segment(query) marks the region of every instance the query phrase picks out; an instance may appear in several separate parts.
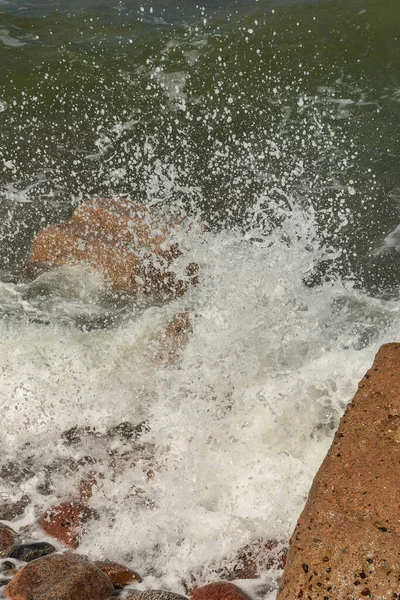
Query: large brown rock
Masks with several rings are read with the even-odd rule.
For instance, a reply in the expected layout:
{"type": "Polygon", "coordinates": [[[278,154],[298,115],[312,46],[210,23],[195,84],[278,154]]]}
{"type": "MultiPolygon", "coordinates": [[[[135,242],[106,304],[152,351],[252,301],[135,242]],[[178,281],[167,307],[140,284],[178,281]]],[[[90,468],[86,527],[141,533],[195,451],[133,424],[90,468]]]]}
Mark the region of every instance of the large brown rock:
{"type": "Polygon", "coordinates": [[[178,222],[169,222],[153,209],[126,199],[97,199],[84,202],[75,210],[70,220],[49,226],[37,234],[33,244],[32,256],[26,268],[26,273],[35,274],[55,266],[85,264],[90,266],[100,273],[106,284],[117,290],[132,293],[158,293],[175,296],[185,292],[190,282],[195,279],[197,265],[189,264],[184,278],[178,278],[171,267],[174,260],[182,254],[178,245],[171,240],[172,232],[182,225],[178,222]]]}
{"type": "Polygon", "coordinates": [[[107,600],[112,597],[113,585],[107,576],[99,569],[90,563],[77,559],[70,555],[62,555],[56,554],[37,559],[29,563],[17,573],[4,590],[5,596],[14,600],[107,600]]]}
{"type": "Polygon", "coordinates": [[[367,598],[386,600],[400,598],[400,344],[387,344],[380,349],[371,368],[360,383],[356,394],[342,418],[331,447],[315,478],[305,507],[291,539],[286,565],[280,585],[277,600],[304,598],[308,600],[351,600],[367,598]]]}

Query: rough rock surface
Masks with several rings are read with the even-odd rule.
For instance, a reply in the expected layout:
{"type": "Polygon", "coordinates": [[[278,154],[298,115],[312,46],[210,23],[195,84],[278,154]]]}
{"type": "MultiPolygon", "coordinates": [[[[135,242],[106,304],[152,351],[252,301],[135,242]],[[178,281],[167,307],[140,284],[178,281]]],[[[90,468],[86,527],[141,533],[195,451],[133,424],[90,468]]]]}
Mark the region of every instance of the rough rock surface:
{"type": "Polygon", "coordinates": [[[83,527],[86,522],[97,517],[97,513],[85,504],[79,501],[70,500],[50,508],[40,517],[40,525],[45,532],[58,540],[67,547],[74,548],[78,547],[83,531],[83,527]]]}
{"type": "Polygon", "coordinates": [[[240,589],[234,584],[227,582],[216,582],[194,589],[190,594],[191,600],[249,600],[249,597],[240,589]]]}
{"type": "Polygon", "coordinates": [[[16,544],[18,540],[18,536],[16,532],[15,532],[9,527],[4,524],[0,523],[0,551],[3,551],[12,546],[16,544]]]}
{"type": "Polygon", "coordinates": [[[107,600],[112,597],[113,586],[108,577],[92,564],[66,555],[55,554],[34,560],[18,572],[5,589],[5,596],[14,600],[107,600]]]}
{"type": "Polygon", "coordinates": [[[162,590],[149,590],[145,591],[133,590],[128,590],[126,595],[124,596],[124,600],[187,600],[187,597],[175,593],[162,590]]]}
{"type": "Polygon", "coordinates": [[[125,199],[97,199],[84,202],[74,212],[70,220],[49,226],[37,234],[34,241],[31,259],[26,268],[27,273],[36,274],[50,267],[83,263],[89,265],[101,274],[106,284],[117,290],[133,293],[158,293],[175,296],[180,295],[185,292],[190,282],[195,278],[197,270],[196,265],[189,263],[185,277],[178,278],[171,268],[173,261],[182,254],[176,243],[171,242],[171,232],[180,226],[180,223],[169,223],[154,210],[144,205],[125,199]]]}
{"type": "Polygon", "coordinates": [[[283,544],[276,540],[255,540],[246,546],[238,553],[235,566],[230,574],[233,579],[257,579],[267,572],[274,569],[283,569],[286,560],[287,548],[283,544]]]}
{"type": "Polygon", "coordinates": [[[56,548],[52,545],[47,542],[30,542],[32,543],[27,543],[15,545],[10,548],[4,553],[7,557],[26,562],[29,562],[36,559],[49,554],[56,552],[56,548]]]}
{"type": "Polygon", "coordinates": [[[131,583],[138,583],[141,581],[141,577],[138,574],[127,567],[111,561],[94,561],[94,565],[98,568],[105,574],[106,574],[116,588],[122,588],[131,583]]]}
{"type": "Polygon", "coordinates": [[[277,598],[278,600],[303,598],[307,600],[351,600],[367,598],[378,600],[394,600],[400,597],[400,344],[389,344],[381,347],[372,366],[360,383],[356,394],[342,418],[331,447],[315,478],[305,507],[292,536],[286,564],[277,598]]]}

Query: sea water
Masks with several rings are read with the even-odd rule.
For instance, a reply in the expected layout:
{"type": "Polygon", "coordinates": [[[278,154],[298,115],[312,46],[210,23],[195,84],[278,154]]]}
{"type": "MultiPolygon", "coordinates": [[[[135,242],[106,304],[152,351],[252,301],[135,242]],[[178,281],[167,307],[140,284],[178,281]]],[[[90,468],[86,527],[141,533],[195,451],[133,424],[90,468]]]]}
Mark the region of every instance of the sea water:
{"type": "MultiPolygon", "coordinates": [[[[381,343],[400,339],[398,242],[400,85],[399,10],[392,2],[371,0],[302,2],[278,1],[183,3],[21,1],[0,3],[0,294],[1,502],[30,499],[15,528],[32,527],[31,536],[42,536],[33,523],[45,508],[76,493],[80,481],[95,470],[98,483],[89,502],[100,516],[87,527],[79,550],[95,558],[110,558],[130,565],[144,577],[143,588],[162,588],[183,593],[190,586],[218,580],[222,569],[233,569],[239,551],[254,540],[288,542],[314,476],[328,448],[339,420],[381,343]],[[27,282],[22,275],[36,231],[68,217],[79,202],[95,196],[130,197],[183,218],[186,224],[176,235],[186,260],[199,264],[199,282],[184,297],[166,302],[156,298],[119,296],[107,290],[98,274],[84,266],[64,267],[27,282]],[[189,310],[192,332],[175,365],[163,360],[163,335],[174,314],[189,310]],[[139,427],[129,439],[111,430],[123,422],[139,427]]],[[[262,573],[263,588],[242,583],[250,594],[274,598],[279,570],[262,573]]]]}

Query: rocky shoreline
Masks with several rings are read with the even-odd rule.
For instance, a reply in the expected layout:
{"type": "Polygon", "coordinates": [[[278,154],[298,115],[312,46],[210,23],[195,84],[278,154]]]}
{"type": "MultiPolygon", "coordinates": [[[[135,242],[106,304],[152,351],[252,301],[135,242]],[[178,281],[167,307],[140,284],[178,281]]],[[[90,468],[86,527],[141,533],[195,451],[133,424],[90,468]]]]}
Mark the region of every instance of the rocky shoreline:
{"type": "MultiPolygon", "coordinates": [[[[236,566],[230,571],[216,570],[211,578],[221,577],[225,580],[193,588],[186,582],[187,597],[193,600],[249,600],[249,596],[235,584],[237,580],[263,578],[270,569],[284,569],[277,599],[338,600],[372,598],[381,600],[400,598],[399,494],[400,484],[398,466],[400,462],[400,344],[387,344],[380,349],[371,368],[360,383],[358,391],[345,412],[328,453],[315,478],[305,507],[291,539],[287,558],[285,548],[276,541],[257,541],[243,549],[236,557],[236,566]]],[[[129,600],[182,600],[186,596],[166,590],[140,589],[142,574],[112,560],[91,560],[77,551],[87,522],[96,518],[96,511],[90,507],[90,500],[99,478],[94,471],[81,482],[76,495],[48,508],[37,520],[46,540],[29,540],[29,533],[24,530],[19,534],[5,523],[0,523],[0,591],[11,600],[109,600],[113,597],[129,600]]]]}
{"type": "MultiPolygon", "coordinates": [[[[400,424],[400,344],[382,346],[342,419],[331,448],[316,476],[306,505],[291,539],[288,554],[284,542],[257,538],[242,548],[230,562],[230,568],[217,567],[199,580],[215,582],[198,587],[196,577],[191,581],[182,581],[182,586],[190,600],[248,600],[249,596],[235,582],[248,579],[262,579],[270,572],[283,573],[277,599],[340,600],[371,598],[379,600],[400,598],[399,502],[400,424]]],[[[139,439],[147,430],[147,424],[124,422],[101,434],[88,428],[73,427],[61,435],[62,443],[66,448],[92,436],[101,437],[104,442],[103,461],[85,455],[79,464],[67,457],[69,471],[78,473],[81,478],[75,492],[53,504],[33,508],[35,533],[29,525],[16,533],[9,525],[24,513],[32,500],[25,494],[17,502],[3,503],[0,510],[0,549],[0,593],[13,600],[109,600],[114,597],[130,600],[181,600],[187,597],[169,590],[149,589],[140,583],[149,573],[138,573],[110,557],[94,561],[78,551],[86,526],[100,517],[90,502],[103,477],[102,467],[112,474],[123,473],[127,465],[139,461],[147,480],[156,477],[158,467],[139,439]]],[[[99,273],[105,286],[131,294],[159,294],[165,300],[180,296],[198,281],[199,265],[185,261],[184,252],[173,238],[183,223],[166,219],[153,210],[126,200],[94,200],[83,204],[75,210],[69,221],[49,226],[36,236],[31,259],[24,272],[27,277],[52,269],[84,263],[99,273]]],[[[159,342],[154,360],[169,365],[177,363],[190,337],[192,327],[190,310],[186,309],[173,317],[159,342]]],[[[6,479],[17,482],[32,474],[30,464],[4,465],[1,475],[6,479]]],[[[47,467],[46,481],[41,483],[45,497],[52,489],[52,470],[60,472],[66,465],[57,465],[47,467]]]]}

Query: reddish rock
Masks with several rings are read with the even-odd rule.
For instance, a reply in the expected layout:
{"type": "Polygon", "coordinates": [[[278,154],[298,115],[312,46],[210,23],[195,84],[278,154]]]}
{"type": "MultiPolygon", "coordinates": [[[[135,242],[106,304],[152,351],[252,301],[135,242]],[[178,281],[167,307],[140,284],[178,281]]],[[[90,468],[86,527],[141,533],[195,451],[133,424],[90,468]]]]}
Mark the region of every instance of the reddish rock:
{"type": "Polygon", "coordinates": [[[98,482],[99,479],[104,479],[104,475],[102,473],[98,473],[91,471],[85,478],[81,480],[79,487],[79,496],[80,500],[84,503],[88,502],[91,498],[93,494],[93,489],[98,487],[99,483],[98,482]]]}
{"type": "Polygon", "coordinates": [[[0,523],[0,551],[3,551],[10,547],[14,545],[18,542],[18,534],[9,527],[4,524],[0,523]]]}
{"type": "Polygon", "coordinates": [[[219,582],[215,583],[212,583],[195,589],[190,592],[190,596],[191,600],[249,600],[248,596],[234,584],[227,582],[219,582]]]}
{"type": "Polygon", "coordinates": [[[188,342],[192,329],[190,318],[190,314],[187,310],[176,314],[169,323],[161,340],[161,348],[160,359],[164,362],[172,364],[176,363],[179,359],[184,348],[188,342]]]}
{"type": "Polygon", "coordinates": [[[342,418],[331,447],[315,478],[306,504],[292,536],[286,564],[277,598],[291,600],[298,598],[317,600],[338,600],[368,598],[379,600],[400,598],[400,344],[387,344],[380,349],[371,368],[360,383],[356,394],[342,418]]]}
{"type": "Polygon", "coordinates": [[[40,519],[40,525],[47,534],[55,538],[67,547],[74,548],[78,547],[84,528],[84,524],[90,520],[97,517],[97,513],[82,502],[71,500],[52,507],[43,514],[40,519]]]}
{"type": "Polygon", "coordinates": [[[269,570],[276,569],[280,570],[284,568],[287,552],[287,548],[281,543],[276,540],[257,540],[244,547],[238,554],[235,566],[232,573],[232,578],[237,579],[255,579],[260,577],[269,570]]]}
{"type": "Polygon", "coordinates": [[[37,559],[29,563],[17,573],[4,590],[5,596],[14,600],[108,600],[112,597],[113,585],[106,575],[96,567],[88,562],[77,560],[71,556],[56,554],[37,559]]]}
{"type": "Polygon", "coordinates": [[[102,571],[109,578],[116,588],[122,588],[131,583],[138,583],[141,581],[141,577],[136,573],[130,569],[124,566],[114,562],[108,561],[94,561],[94,565],[102,571]]]}
{"type": "Polygon", "coordinates": [[[70,220],[49,226],[38,234],[34,240],[31,258],[26,268],[26,272],[35,274],[55,266],[85,264],[90,266],[100,273],[106,284],[117,290],[133,293],[158,293],[174,296],[183,294],[191,281],[196,279],[197,265],[188,264],[186,276],[180,280],[170,268],[175,259],[181,255],[181,251],[177,245],[171,241],[171,232],[182,225],[178,222],[169,222],[153,209],[126,199],[97,199],[84,202],[74,212],[70,220]]]}

